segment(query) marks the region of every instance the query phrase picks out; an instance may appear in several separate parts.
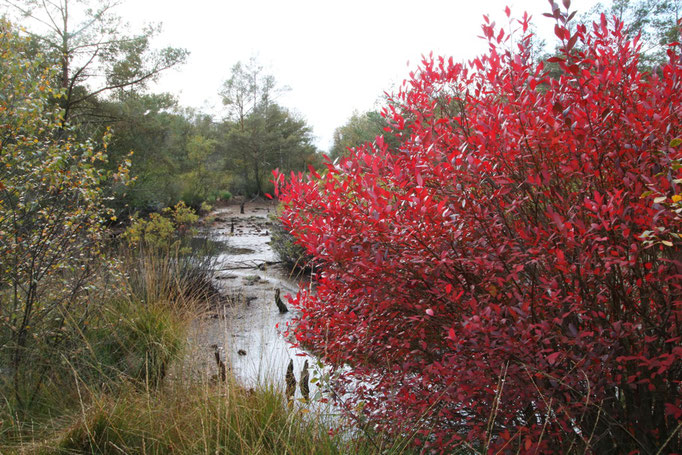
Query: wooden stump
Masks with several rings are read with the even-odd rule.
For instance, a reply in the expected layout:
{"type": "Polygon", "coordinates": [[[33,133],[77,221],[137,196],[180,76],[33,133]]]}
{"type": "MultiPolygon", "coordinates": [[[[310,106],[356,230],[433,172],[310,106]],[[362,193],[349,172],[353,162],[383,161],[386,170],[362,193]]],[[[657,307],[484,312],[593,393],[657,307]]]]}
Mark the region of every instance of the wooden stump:
{"type": "Polygon", "coordinates": [[[226,373],[227,369],[225,363],[222,361],[219,349],[217,344],[212,345],[214,351],[214,355],[217,367],[218,367],[219,377],[222,382],[226,382],[226,373]]]}
{"type": "Polygon", "coordinates": [[[287,369],[285,377],[286,389],[286,396],[289,401],[293,400],[297,383],[294,373],[293,359],[291,359],[287,369]]]}
{"type": "Polygon", "coordinates": [[[283,302],[280,297],[280,289],[276,287],[275,292],[275,302],[281,314],[288,312],[288,308],[287,307],[283,302]]]}
{"type": "Polygon", "coordinates": [[[300,376],[300,385],[299,385],[302,396],[306,402],[309,401],[309,367],[308,360],[306,359],[302,370],[300,376]]]}

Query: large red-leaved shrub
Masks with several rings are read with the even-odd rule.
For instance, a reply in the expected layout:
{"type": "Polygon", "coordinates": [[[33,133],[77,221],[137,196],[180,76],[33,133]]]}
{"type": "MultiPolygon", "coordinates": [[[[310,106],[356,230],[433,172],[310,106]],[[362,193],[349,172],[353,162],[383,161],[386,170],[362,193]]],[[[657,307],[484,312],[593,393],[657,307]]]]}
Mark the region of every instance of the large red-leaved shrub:
{"type": "Polygon", "coordinates": [[[301,313],[296,330],[297,340],[317,351],[337,372],[336,388],[348,409],[381,430],[413,437],[415,443],[443,453],[467,446],[483,452],[544,453],[583,451],[598,453],[662,453],[681,451],[682,393],[682,231],[680,191],[682,69],[678,47],[669,48],[670,63],[648,75],[638,70],[638,43],[626,40],[623,24],[612,21],[568,27],[569,14],[555,7],[556,33],[563,46],[561,56],[550,59],[560,65],[561,77],[554,79],[530,57],[528,20],[525,16],[512,37],[488,22],[482,28],[490,51],[466,65],[428,57],[384,112],[404,141],[398,149],[388,149],[380,138],[318,174],[281,179],[279,196],[286,208],[281,219],[315,259],[318,284],[314,293],[302,291],[292,300],[301,313]]]}

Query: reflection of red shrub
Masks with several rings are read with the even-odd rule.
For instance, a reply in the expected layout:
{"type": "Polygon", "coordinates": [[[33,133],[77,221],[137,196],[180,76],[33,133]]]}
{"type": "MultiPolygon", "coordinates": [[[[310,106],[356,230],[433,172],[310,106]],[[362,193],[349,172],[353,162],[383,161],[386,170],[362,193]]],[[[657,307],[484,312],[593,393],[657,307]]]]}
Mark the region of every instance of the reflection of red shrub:
{"type": "MultiPolygon", "coordinates": [[[[417,431],[415,442],[447,452],[460,445],[527,453],[562,452],[585,448],[598,453],[656,452],[676,430],[681,420],[682,298],[680,220],[660,197],[680,194],[678,161],[682,149],[670,140],[681,135],[682,66],[672,47],[669,64],[653,75],[638,72],[638,47],[624,38],[623,25],[603,22],[569,33],[563,13],[558,12],[556,34],[564,45],[560,79],[551,79],[529,57],[526,19],[519,22],[523,39],[515,43],[489,23],[482,28],[491,45],[488,53],[465,66],[442,59],[426,59],[385,113],[396,129],[403,129],[404,142],[398,150],[388,150],[380,138],[315,177],[295,176],[279,188],[286,209],[281,218],[321,267],[316,295],[302,291],[292,300],[302,312],[296,337],[324,354],[340,372],[339,387],[353,388],[348,405],[385,430],[395,433],[417,431]],[[644,231],[657,232],[653,242],[642,239],[644,231]]],[[[681,450],[680,435],[670,437],[665,452],[681,450]]]]}

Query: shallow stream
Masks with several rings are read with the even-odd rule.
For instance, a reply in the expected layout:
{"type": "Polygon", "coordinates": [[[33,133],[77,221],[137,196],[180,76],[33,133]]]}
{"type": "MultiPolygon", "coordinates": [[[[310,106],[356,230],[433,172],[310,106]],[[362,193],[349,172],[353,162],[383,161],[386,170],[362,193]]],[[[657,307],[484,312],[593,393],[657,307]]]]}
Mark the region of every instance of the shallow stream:
{"type": "MultiPolygon", "coordinates": [[[[193,328],[192,342],[200,365],[215,377],[219,374],[215,358],[216,346],[222,359],[239,382],[246,387],[269,385],[285,391],[285,376],[288,365],[293,359],[295,379],[300,383],[305,361],[309,361],[310,395],[318,398],[320,394],[313,378],[321,376],[317,359],[287,341],[284,334],[294,315],[293,309],[281,315],[275,303],[275,289],[280,288],[282,299],[286,304],[285,294],[295,294],[300,286],[309,286],[309,277],[296,278],[279,265],[277,255],[270,246],[270,229],[272,221],[268,217],[275,209],[274,205],[266,203],[245,206],[245,213],[241,215],[239,205],[221,208],[210,214],[213,221],[207,224],[202,235],[220,243],[224,246],[217,260],[214,283],[229,302],[216,310],[214,316],[196,321],[193,328]]],[[[300,402],[302,397],[301,389],[297,385],[294,398],[300,402]]]]}

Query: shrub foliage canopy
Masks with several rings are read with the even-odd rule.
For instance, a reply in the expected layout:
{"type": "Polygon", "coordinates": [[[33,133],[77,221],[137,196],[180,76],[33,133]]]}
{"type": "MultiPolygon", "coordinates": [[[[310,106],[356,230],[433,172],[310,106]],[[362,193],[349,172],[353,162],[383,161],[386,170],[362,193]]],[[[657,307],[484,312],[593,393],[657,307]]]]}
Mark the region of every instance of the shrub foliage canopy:
{"type": "Polygon", "coordinates": [[[286,207],[281,219],[316,261],[318,285],[315,293],[301,291],[291,300],[301,311],[296,340],[320,352],[336,368],[339,391],[346,406],[381,429],[415,435],[415,443],[449,452],[456,447],[541,453],[583,450],[604,453],[675,451],[681,449],[682,312],[681,125],[682,70],[679,45],[668,48],[669,63],[650,74],[638,71],[639,43],[626,37],[624,24],[605,18],[591,25],[570,24],[572,14],[554,5],[555,32],[562,45],[560,55],[549,60],[561,66],[560,78],[549,77],[543,64],[531,60],[528,16],[521,19],[512,34],[486,21],[482,29],[490,50],[467,65],[429,56],[384,111],[394,133],[403,135],[400,147],[390,148],[379,138],[319,174],[279,179],[279,197],[286,207]]]}
{"type": "MultiPolygon", "coordinates": [[[[43,56],[32,51],[29,40],[21,37],[12,25],[4,19],[0,19],[0,338],[9,341],[0,346],[0,364],[6,366],[13,380],[16,401],[21,404],[31,403],[49,371],[49,361],[37,357],[39,352],[51,352],[65,341],[67,327],[82,327],[86,322],[87,293],[92,289],[90,284],[101,261],[104,210],[102,184],[110,175],[97,167],[106,161],[106,136],[103,144],[76,141],[74,132],[63,122],[63,111],[54,106],[55,102],[63,97],[63,91],[54,87],[54,68],[44,65],[43,56]]],[[[115,177],[120,181],[126,181],[127,167],[121,167],[115,177]]]]}

